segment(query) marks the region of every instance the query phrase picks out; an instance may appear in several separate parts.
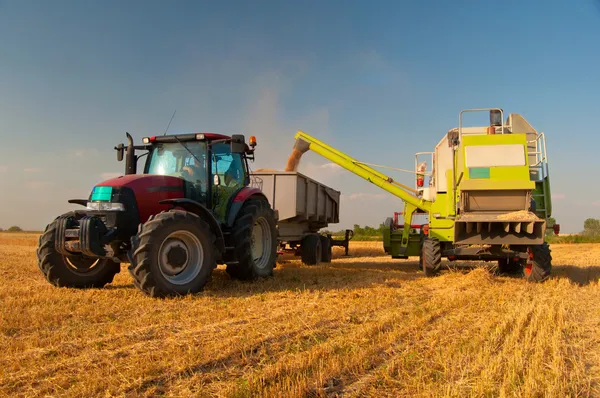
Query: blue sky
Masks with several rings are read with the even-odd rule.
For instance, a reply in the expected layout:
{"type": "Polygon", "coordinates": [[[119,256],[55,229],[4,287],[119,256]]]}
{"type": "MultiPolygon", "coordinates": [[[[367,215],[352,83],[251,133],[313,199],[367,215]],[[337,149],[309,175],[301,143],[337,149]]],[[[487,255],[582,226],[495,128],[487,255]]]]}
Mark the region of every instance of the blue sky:
{"type": "MultiPolygon", "coordinates": [[[[600,168],[598,123],[600,83],[600,5],[596,0],[562,1],[342,1],[312,2],[270,1],[170,2],[154,1],[0,1],[0,193],[0,228],[15,224],[37,230],[70,207],[66,199],[87,197],[94,183],[123,170],[124,163],[117,163],[113,148],[128,130],[136,138],[163,132],[174,110],[178,110],[169,132],[208,131],[258,136],[256,167],[283,168],[296,130],[302,129],[364,161],[412,168],[414,151],[430,151],[449,129],[456,126],[460,109],[497,106],[524,116],[535,128],[547,134],[555,212],[564,232],[578,232],[587,216],[600,218],[600,188],[595,179],[600,168]]],[[[306,154],[300,170],[343,192],[341,228],[360,224],[378,224],[401,207],[401,202],[354,176],[328,167],[316,154],[306,154]]],[[[394,175],[410,184],[408,176],[394,175]]]]}

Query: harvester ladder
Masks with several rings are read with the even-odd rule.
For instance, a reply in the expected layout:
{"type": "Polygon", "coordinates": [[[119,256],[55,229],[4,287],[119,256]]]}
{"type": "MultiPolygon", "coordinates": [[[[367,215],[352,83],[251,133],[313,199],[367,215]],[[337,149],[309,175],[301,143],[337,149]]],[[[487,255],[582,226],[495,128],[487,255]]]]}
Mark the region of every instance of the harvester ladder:
{"type": "Polygon", "coordinates": [[[550,207],[551,199],[549,196],[548,182],[549,178],[548,157],[547,157],[545,136],[543,132],[536,136],[535,140],[529,141],[527,143],[535,143],[535,152],[530,152],[529,155],[535,155],[535,161],[530,166],[530,172],[531,180],[536,183],[536,188],[540,186],[540,190],[536,189],[532,195],[534,200],[536,200],[536,210],[538,214],[543,214],[543,218],[547,220],[550,214],[550,207]],[[541,201],[537,199],[543,198],[543,206],[542,208],[537,206],[541,201]]]}

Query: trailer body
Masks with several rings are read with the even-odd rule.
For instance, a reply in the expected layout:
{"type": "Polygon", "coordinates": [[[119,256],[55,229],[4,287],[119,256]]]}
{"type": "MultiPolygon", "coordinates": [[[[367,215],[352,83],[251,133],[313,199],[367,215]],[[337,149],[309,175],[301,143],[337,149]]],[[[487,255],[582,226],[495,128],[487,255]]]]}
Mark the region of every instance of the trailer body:
{"type": "MultiPolygon", "coordinates": [[[[331,253],[331,246],[338,245],[347,247],[347,242],[352,236],[347,233],[345,239],[341,241],[335,241],[329,236],[319,235],[319,231],[331,224],[339,223],[339,214],[340,192],[317,181],[299,172],[279,171],[256,171],[251,173],[250,185],[261,190],[277,213],[278,217],[277,225],[280,244],[282,248],[287,248],[304,257],[307,251],[321,251],[320,261],[324,260],[326,263],[331,253]],[[322,247],[309,249],[307,245],[317,245],[317,240],[322,247]]],[[[306,260],[311,263],[310,259],[306,260]]]]}

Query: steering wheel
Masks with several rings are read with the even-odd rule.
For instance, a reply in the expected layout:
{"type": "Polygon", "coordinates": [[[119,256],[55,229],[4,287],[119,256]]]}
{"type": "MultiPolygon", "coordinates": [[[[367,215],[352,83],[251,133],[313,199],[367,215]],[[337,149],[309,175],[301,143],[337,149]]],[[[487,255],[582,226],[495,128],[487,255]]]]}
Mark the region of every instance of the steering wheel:
{"type": "Polygon", "coordinates": [[[191,177],[194,177],[195,175],[195,171],[189,166],[184,166],[181,170],[182,173],[185,172],[191,177]]]}

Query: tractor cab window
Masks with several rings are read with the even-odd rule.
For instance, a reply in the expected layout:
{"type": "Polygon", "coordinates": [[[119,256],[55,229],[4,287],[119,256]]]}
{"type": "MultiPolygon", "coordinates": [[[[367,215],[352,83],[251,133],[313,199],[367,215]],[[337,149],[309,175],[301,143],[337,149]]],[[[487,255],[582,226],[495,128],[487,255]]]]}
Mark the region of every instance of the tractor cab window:
{"type": "Polygon", "coordinates": [[[227,206],[232,198],[244,185],[246,172],[242,156],[238,153],[231,153],[230,147],[230,143],[220,143],[212,146],[211,163],[213,190],[213,198],[212,202],[215,215],[218,220],[225,221],[227,212],[227,206]]]}
{"type": "Polygon", "coordinates": [[[239,154],[231,154],[229,143],[220,143],[222,144],[217,144],[212,147],[212,163],[213,183],[215,180],[215,176],[218,176],[219,182],[218,186],[234,188],[240,188],[244,185],[245,171],[241,155],[239,154]]]}
{"type": "Polygon", "coordinates": [[[146,167],[146,174],[165,175],[179,177],[184,179],[191,183],[199,190],[203,193],[207,192],[208,175],[207,174],[206,144],[202,142],[189,142],[177,143],[161,143],[154,146],[148,156],[146,167]]]}

